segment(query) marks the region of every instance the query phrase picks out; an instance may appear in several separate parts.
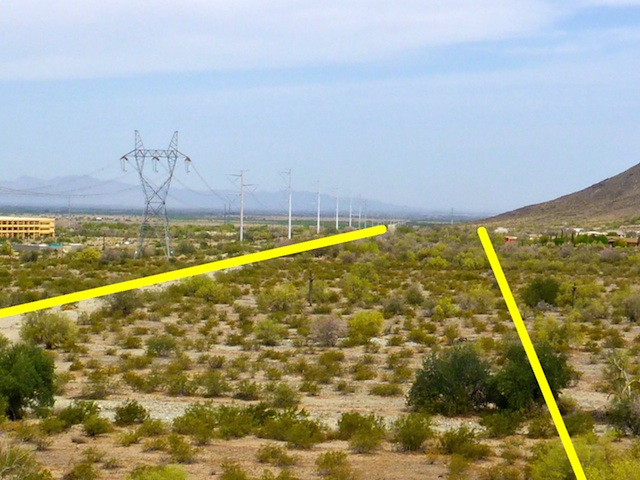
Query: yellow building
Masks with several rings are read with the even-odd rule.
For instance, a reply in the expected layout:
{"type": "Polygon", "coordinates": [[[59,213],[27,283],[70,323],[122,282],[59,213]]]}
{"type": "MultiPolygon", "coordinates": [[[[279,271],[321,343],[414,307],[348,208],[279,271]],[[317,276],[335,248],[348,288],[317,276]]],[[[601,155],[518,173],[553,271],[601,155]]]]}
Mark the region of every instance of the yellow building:
{"type": "Polygon", "coordinates": [[[19,238],[35,238],[55,235],[55,219],[51,218],[35,217],[18,217],[0,216],[0,237],[19,238]]]}

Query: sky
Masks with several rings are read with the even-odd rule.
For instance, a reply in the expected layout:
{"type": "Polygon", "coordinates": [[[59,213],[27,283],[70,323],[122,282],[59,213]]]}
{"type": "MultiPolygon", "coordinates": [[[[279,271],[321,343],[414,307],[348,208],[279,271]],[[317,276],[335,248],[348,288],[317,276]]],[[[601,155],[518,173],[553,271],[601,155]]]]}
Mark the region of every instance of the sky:
{"type": "MultiPolygon", "coordinates": [[[[261,0],[59,1],[3,0],[0,11],[0,182],[27,175],[47,179],[68,175],[93,174],[100,178],[137,182],[136,171],[121,172],[119,158],[134,148],[134,131],[138,129],[147,148],[166,148],[174,131],[179,131],[179,147],[213,189],[236,189],[232,175],[246,169],[245,180],[261,190],[278,191],[287,185],[280,172],[292,169],[292,189],[368,198],[428,210],[498,213],[567,194],[624,171],[640,161],[640,0],[261,0]]],[[[204,188],[200,177],[177,166],[176,180],[195,189],[204,188]]]]}

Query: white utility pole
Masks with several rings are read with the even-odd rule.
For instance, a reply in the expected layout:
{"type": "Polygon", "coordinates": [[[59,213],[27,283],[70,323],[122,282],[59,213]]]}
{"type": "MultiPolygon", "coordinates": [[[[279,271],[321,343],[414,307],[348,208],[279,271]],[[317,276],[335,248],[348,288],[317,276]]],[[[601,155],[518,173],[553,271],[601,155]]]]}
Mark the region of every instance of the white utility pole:
{"type": "Polygon", "coordinates": [[[336,197],[336,211],[335,224],[336,230],[339,230],[339,195],[337,192],[336,197]]]}
{"type": "Polygon", "coordinates": [[[291,239],[291,196],[292,198],[291,189],[291,170],[290,168],[288,173],[289,175],[289,233],[287,237],[290,241],[291,239]]]}
{"type": "Polygon", "coordinates": [[[350,229],[352,226],[352,197],[350,197],[349,200],[349,222],[348,224],[350,229]]]}
{"type": "Polygon", "coordinates": [[[320,232],[320,190],[318,186],[317,197],[317,234],[321,233],[320,232]]]}

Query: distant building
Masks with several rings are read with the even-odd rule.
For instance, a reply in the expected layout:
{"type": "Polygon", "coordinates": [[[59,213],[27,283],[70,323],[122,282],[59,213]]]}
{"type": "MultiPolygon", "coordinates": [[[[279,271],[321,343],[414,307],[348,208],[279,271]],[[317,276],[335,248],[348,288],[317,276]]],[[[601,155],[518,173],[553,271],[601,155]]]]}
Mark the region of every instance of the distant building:
{"type": "Polygon", "coordinates": [[[0,237],[17,238],[23,239],[30,238],[35,238],[51,236],[55,236],[55,219],[51,218],[35,217],[20,217],[0,216],[0,237]]]}

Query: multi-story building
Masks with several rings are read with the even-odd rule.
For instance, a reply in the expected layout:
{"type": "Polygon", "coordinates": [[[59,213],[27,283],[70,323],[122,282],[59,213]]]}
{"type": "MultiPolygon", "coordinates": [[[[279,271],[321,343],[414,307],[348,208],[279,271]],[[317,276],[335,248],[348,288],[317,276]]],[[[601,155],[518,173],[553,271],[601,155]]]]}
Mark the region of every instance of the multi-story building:
{"type": "Polygon", "coordinates": [[[35,217],[20,217],[0,216],[0,237],[19,238],[23,239],[28,238],[35,238],[55,235],[55,219],[51,218],[35,217]]]}

